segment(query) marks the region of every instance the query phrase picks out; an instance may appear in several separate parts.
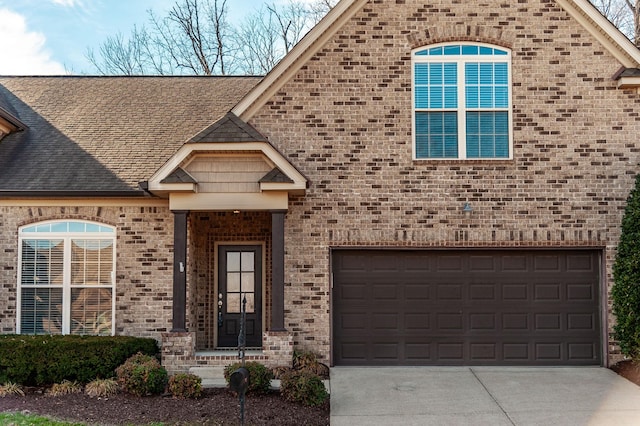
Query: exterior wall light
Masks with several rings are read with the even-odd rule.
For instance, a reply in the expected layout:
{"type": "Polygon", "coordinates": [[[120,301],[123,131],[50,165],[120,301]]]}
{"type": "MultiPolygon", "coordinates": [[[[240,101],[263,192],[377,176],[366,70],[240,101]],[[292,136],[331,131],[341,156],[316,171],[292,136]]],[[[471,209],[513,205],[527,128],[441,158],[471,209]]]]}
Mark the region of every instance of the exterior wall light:
{"type": "Polygon", "coordinates": [[[466,202],[467,203],[464,203],[462,210],[465,216],[466,217],[470,217],[471,213],[473,212],[473,208],[471,207],[470,203],[466,202]]]}

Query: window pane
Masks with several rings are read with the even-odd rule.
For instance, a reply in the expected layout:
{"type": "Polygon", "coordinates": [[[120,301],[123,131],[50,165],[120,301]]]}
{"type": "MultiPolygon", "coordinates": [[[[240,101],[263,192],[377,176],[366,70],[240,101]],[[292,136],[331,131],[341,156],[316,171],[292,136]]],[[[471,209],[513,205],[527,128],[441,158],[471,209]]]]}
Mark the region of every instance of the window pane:
{"type": "Polygon", "coordinates": [[[415,64],[414,71],[416,84],[420,85],[423,84],[428,84],[428,64],[422,63],[418,63],[420,64],[415,64]]]}
{"type": "Polygon", "coordinates": [[[63,240],[22,239],[22,264],[21,285],[63,285],[63,258],[64,254],[63,245],[63,240]]]}
{"type": "Polygon", "coordinates": [[[229,313],[240,313],[241,311],[241,300],[240,293],[227,293],[227,304],[226,311],[229,313]]]}
{"type": "Polygon", "coordinates": [[[432,158],[457,157],[457,112],[426,112],[424,113],[416,113],[416,154],[417,158],[432,158]]]}
{"type": "Polygon", "coordinates": [[[99,288],[72,288],[71,293],[71,334],[90,335],[110,335],[112,328],[112,293],[111,289],[99,288]]]}
{"type": "Polygon", "coordinates": [[[242,252],[241,257],[241,270],[244,271],[254,271],[255,263],[254,258],[255,260],[255,256],[253,252],[242,252]]]}
{"type": "Polygon", "coordinates": [[[244,272],[246,273],[242,273],[241,281],[242,291],[243,292],[254,292],[255,288],[255,274],[252,272],[244,272]]]}
{"type": "Polygon", "coordinates": [[[429,71],[429,83],[432,85],[442,85],[444,82],[444,75],[443,64],[439,63],[430,64],[429,71]]]}
{"type": "Polygon", "coordinates": [[[509,158],[508,112],[467,112],[467,158],[509,158]]]}
{"type": "Polygon", "coordinates": [[[21,294],[21,307],[20,330],[21,334],[61,334],[62,330],[62,288],[23,288],[21,294]]]}
{"type": "Polygon", "coordinates": [[[496,87],[495,90],[495,107],[498,108],[508,108],[508,87],[504,86],[506,87],[496,87]]]}
{"type": "Polygon", "coordinates": [[[433,48],[429,49],[429,54],[432,56],[438,56],[443,54],[443,48],[441,47],[435,47],[437,48],[433,48]]]}
{"type": "Polygon", "coordinates": [[[445,104],[445,108],[456,108],[457,106],[457,87],[453,86],[453,87],[446,86],[448,87],[445,87],[445,98],[444,100],[445,104]]]}
{"type": "Polygon", "coordinates": [[[73,239],[71,246],[71,285],[111,285],[111,273],[113,269],[113,240],[87,239],[73,239]]]}
{"type": "Polygon", "coordinates": [[[461,46],[459,45],[454,45],[452,46],[445,46],[444,49],[444,54],[447,55],[460,55],[461,51],[461,46]]]}
{"type": "Polygon", "coordinates": [[[428,99],[429,101],[428,86],[420,86],[415,88],[415,108],[425,109],[428,108],[428,99]]]}
{"type": "Polygon", "coordinates": [[[443,100],[443,87],[434,87],[432,86],[430,90],[429,107],[433,109],[442,109],[444,105],[443,100]]]}
{"type": "Polygon", "coordinates": [[[462,54],[465,55],[477,55],[479,50],[478,47],[478,46],[469,45],[465,45],[463,46],[462,47],[462,54]]]}
{"type": "Polygon", "coordinates": [[[238,252],[227,252],[227,266],[226,264],[227,271],[240,271],[240,253],[238,252]]]}
{"type": "Polygon", "coordinates": [[[483,46],[480,46],[479,51],[480,55],[493,55],[495,49],[487,47],[483,46]]]}
{"type": "Polygon", "coordinates": [[[494,69],[495,67],[495,74],[494,81],[495,79],[495,84],[502,85],[507,85],[508,83],[508,64],[506,63],[496,63],[494,69]]]}
{"type": "Polygon", "coordinates": [[[227,291],[232,292],[239,292],[240,290],[240,273],[238,272],[228,272],[227,275],[227,291]]]}
{"type": "Polygon", "coordinates": [[[255,311],[255,298],[253,293],[244,293],[242,298],[246,298],[246,312],[249,313],[254,313],[255,311]]]}

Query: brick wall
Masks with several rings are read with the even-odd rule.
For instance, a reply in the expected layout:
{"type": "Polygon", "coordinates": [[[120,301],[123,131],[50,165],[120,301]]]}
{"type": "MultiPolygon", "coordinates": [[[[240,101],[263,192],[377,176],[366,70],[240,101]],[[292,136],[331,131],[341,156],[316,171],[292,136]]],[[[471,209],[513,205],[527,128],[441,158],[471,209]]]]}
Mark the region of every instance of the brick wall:
{"type": "Polygon", "coordinates": [[[611,285],[611,269],[625,200],[630,190],[640,157],[637,136],[640,130],[638,112],[640,98],[635,92],[618,89],[611,77],[621,66],[605,49],[553,1],[464,1],[372,0],[343,27],[250,121],[311,180],[305,198],[292,199],[286,221],[286,326],[293,331],[296,344],[330,354],[330,284],[329,247],[348,246],[428,247],[567,247],[584,246],[602,248],[606,259],[605,286],[611,285]],[[514,160],[496,161],[412,161],[411,90],[411,49],[432,43],[459,40],[492,43],[512,49],[514,160]],[[460,212],[465,201],[475,209],[469,219],[460,212]]]}
{"type": "Polygon", "coordinates": [[[74,219],[89,220],[115,226],[117,234],[116,249],[116,334],[152,337],[160,340],[161,334],[171,330],[172,304],[173,239],[173,216],[167,208],[154,207],[0,207],[0,229],[2,233],[0,240],[0,309],[0,332],[5,333],[15,332],[16,318],[16,294],[18,247],[18,227],[32,223],[48,220],[70,220],[74,219]]]}

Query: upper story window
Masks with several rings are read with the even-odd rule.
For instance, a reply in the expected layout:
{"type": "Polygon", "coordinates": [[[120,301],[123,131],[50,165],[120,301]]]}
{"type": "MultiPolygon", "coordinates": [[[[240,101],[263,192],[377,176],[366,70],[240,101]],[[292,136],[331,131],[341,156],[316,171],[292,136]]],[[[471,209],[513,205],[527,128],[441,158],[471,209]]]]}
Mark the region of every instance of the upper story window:
{"type": "Polygon", "coordinates": [[[412,54],[413,74],[413,115],[414,159],[503,159],[512,157],[511,106],[511,52],[503,48],[482,44],[456,43],[436,45],[416,50],[412,54]]]}
{"type": "Polygon", "coordinates": [[[114,331],[115,251],[116,233],[113,227],[87,221],[50,221],[23,227],[19,229],[18,306],[18,317],[17,332],[24,334],[59,334],[112,335],[114,331]]]}

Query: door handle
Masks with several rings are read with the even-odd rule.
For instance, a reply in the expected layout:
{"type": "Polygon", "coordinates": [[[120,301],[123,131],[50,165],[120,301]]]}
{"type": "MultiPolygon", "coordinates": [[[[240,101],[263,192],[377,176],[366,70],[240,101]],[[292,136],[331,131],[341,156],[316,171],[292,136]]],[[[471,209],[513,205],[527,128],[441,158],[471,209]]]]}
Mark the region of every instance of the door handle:
{"type": "Polygon", "coordinates": [[[222,327],[223,323],[223,318],[222,309],[223,303],[222,299],[223,297],[222,293],[219,293],[218,298],[219,298],[218,303],[218,326],[219,328],[222,327]]]}

